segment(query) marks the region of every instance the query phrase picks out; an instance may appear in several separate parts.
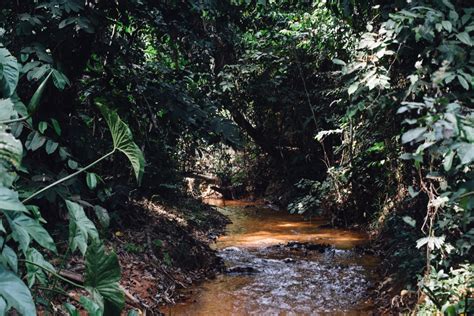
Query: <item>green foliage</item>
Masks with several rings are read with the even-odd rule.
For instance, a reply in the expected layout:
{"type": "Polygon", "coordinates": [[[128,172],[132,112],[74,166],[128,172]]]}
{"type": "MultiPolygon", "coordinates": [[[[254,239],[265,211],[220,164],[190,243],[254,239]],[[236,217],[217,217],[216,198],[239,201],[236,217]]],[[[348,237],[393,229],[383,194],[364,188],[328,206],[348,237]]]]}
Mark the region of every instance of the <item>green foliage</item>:
{"type": "Polygon", "coordinates": [[[95,205],[94,208],[95,213],[99,221],[99,222],[103,228],[108,228],[110,224],[110,217],[108,211],[104,208],[99,205],[95,205]]]}
{"type": "Polygon", "coordinates": [[[143,175],[145,163],[142,151],[139,148],[133,141],[132,134],[129,128],[120,118],[115,112],[110,110],[102,101],[96,101],[96,105],[98,106],[108,125],[112,136],[114,151],[119,150],[128,157],[133,169],[138,183],[140,183],[143,175]]]}
{"type": "Polygon", "coordinates": [[[138,245],[134,243],[127,243],[124,245],[124,249],[128,252],[138,254],[143,252],[144,251],[144,247],[140,245],[138,245]]]}
{"type": "Polygon", "coordinates": [[[99,235],[96,228],[94,224],[86,215],[84,211],[83,207],[76,203],[66,200],[66,205],[68,209],[70,218],[69,225],[69,229],[70,247],[72,251],[79,249],[82,254],[85,255],[88,247],[88,244],[92,242],[93,243],[98,241],[99,235]]]}
{"type": "Polygon", "coordinates": [[[2,186],[9,187],[12,185],[15,178],[15,174],[11,171],[19,168],[23,152],[21,142],[16,139],[12,134],[8,132],[5,126],[0,124],[0,183],[2,186]]]}
{"type": "Polygon", "coordinates": [[[103,310],[99,304],[93,300],[90,299],[84,296],[81,296],[80,298],[80,302],[81,304],[88,313],[89,315],[94,316],[102,316],[103,314],[103,310]]]}
{"type": "Polygon", "coordinates": [[[43,94],[48,81],[52,73],[53,72],[49,72],[49,74],[45,77],[32,97],[28,105],[28,112],[30,115],[34,114],[37,110],[42,96],[43,94]]]}
{"type": "Polygon", "coordinates": [[[428,283],[422,285],[430,300],[420,306],[420,313],[425,313],[427,314],[434,313],[438,310],[442,311],[445,315],[459,315],[463,314],[468,315],[474,311],[474,300],[471,296],[474,288],[474,265],[464,264],[456,269],[451,269],[448,274],[442,269],[438,271],[432,269],[428,283]]]}
{"type": "Polygon", "coordinates": [[[22,213],[9,211],[4,211],[4,214],[7,219],[11,229],[11,235],[13,239],[19,243],[19,246],[23,253],[27,253],[32,239],[33,240],[43,247],[51,251],[56,252],[56,247],[54,242],[50,235],[47,231],[41,224],[38,220],[32,218],[22,213]]]}
{"type": "Polygon", "coordinates": [[[0,208],[4,210],[13,211],[23,212],[27,212],[27,210],[24,205],[20,202],[18,197],[18,193],[5,187],[0,187],[0,208]]]}
{"type": "Polygon", "coordinates": [[[9,98],[14,92],[16,88],[19,78],[19,69],[17,61],[15,57],[13,57],[9,51],[0,44],[0,62],[1,66],[0,71],[0,87],[1,97],[4,99],[9,98]]]}
{"type": "Polygon", "coordinates": [[[86,256],[86,270],[84,284],[86,288],[91,294],[95,302],[99,305],[101,310],[107,315],[116,315],[117,311],[121,311],[125,304],[125,300],[123,292],[119,287],[119,283],[121,275],[117,255],[114,253],[107,254],[103,245],[95,242],[93,242],[88,248],[86,256]]]}
{"type": "Polygon", "coordinates": [[[38,282],[42,285],[47,285],[48,281],[45,270],[42,268],[45,268],[50,271],[55,271],[55,268],[47,261],[45,259],[41,253],[37,250],[33,248],[29,248],[26,254],[26,260],[32,263],[26,263],[28,283],[28,285],[31,289],[36,282],[38,282]]]}
{"type": "Polygon", "coordinates": [[[92,190],[96,188],[97,184],[97,175],[94,173],[87,173],[86,176],[86,182],[88,187],[92,190]]]}
{"type": "Polygon", "coordinates": [[[469,105],[472,101],[473,56],[471,52],[472,41],[470,34],[474,27],[473,10],[462,5],[456,6],[447,1],[428,3],[418,1],[401,10],[390,13],[389,18],[377,28],[369,24],[368,31],[362,35],[354,61],[343,65],[343,73],[350,77],[347,90],[354,105],[363,105],[362,112],[372,112],[393,113],[389,107],[394,105],[403,129],[400,140],[405,152],[399,157],[404,160],[412,160],[417,173],[418,191],[409,186],[410,199],[414,199],[421,193],[428,201],[425,214],[412,214],[402,217],[404,221],[413,227],[420,228],[426,235],[416,241],[416,248],[427,248],[427,275],[421,283],[422,289],[427,290],[427,301],[435,302],[437,307],[447,313],[458,312],[460,308],[444,306],[446,301],[456,300],[453,295],[460,287],[456,277],[442,274],[443,269],[454,269],[472,255],[470,240],[473,221],[472,166],[474,160],[473,113],[469,105]],[[453,287],[445,297],[442,290],[434,290],[433,285],[440,286],[446,282],[453,287]],[[440,281],[433,269],[438,269],[446,281],[440,281]],[[420,221],[413,219],[422,217],[420,221]]]}
{"type": "MultiPolygon", "coordinates": [[[[131,132],[116,114],[112,114],[106,109],[102,109],[111,127],[115,146],[112,152],[84,168],[79,169],[76,162],[71,159],[67,160],[70,168],[79,170],[44,187],[20,201],[18,193],[12,188],[18,178],[16,172],[22,168],[21,163],[23,154],[21,141],[16,139],[8,125],[23,121],[30,127],[32,126],[30,117],[37,112],[40,100],[45,91],[46,84],[52,73],[56,87],[63,89],[68,82],[67,78],[57,71],[53,70],[44,79],[33,95],[29,104],[29,115],[16,96],[13,102],[11,98],[1,100],[0,138],[1,142],[0,161],[1,174],[0,191],[0,235],[1,248],[0,259],[0,282],[3,282],[0,291],[0,310],[2,315],[12,308],[24,315],[36,315],[35,306],[29,287],[33,289],[37,283],[47,287],[55,284],[50,282],[49,277],[54,276],[64,281],[68,281],[57,275],[54,268],[45,257],[46,253],[33,247],[33,241],[56,255],[58,251],[55,244],[49,233],[43,226],[45,222],[37,206],[32,205],[24,206],[25,202],[70,179],[111,155],[117,149],[126,154],[142,174],[144,162],[140,151],[131,138],[131,132]],[[28,288],[17,274],[25,273],[28,288]],[[20,257],[24,257],[24,269],[18,269],[20,257]],[[21,253],[11,246],[12,241],[16,242],[21,253]],[[8,226],[2,226],[5,218],[8,226]],[[16,119],[20,113],[24,118],[16,119]]],[[[85,287],[91,294],[94,301],[85,298],[81,299],[86,309],[99,315],[106,313],[115,314],[123,308],[124,303],[123,294],[118,285],[120,270],[116,254],[106,254],[100,242],[98,233],[93,222],[88,219],[82,206],[69,200],[64,200],[69,213],[69,242],[67,252],[74,252],[78,248],[86,258],[86,274],[85,287]]],[[[47,155],[53,154],[60,145],[46,136],[48,124],[44,121],[40,121],[37,131],[30,132],[23,145],[33,152],[45,145],[47,155]]],[[[3,74],[3,95],[8,98],[15,92],[17,81],[14,71],[18,72],[17,62],[3,47],[1,63],[3,74]]],[[[106,210],[97,205],[95,209],[100,222],[106,228],[109,224],[109,218],[106,210]]],[[[86,183],[92,188],[96,188],[98,176],[89,172],[86,183]]],[[[61,129],[57,119],[52,119],[53,128],[57,136],[61,136],[61,129]]],[[[67,152],[61,147],[62,154],[67,156],[67,152]]],[[[43,76],[34,74],[38,79],[43,76]]]]}
{"type": "Polygon", "coordinates": [[[14,273],[0,266],[0,307],[4,306],[0,310],[1,314],[5,314],[5,311],[7,311],[12,307],[14,308],[23,315],[36,315],[36,309],[32,297],[28,288],[18,276],[14,273]]]}
{"type": "Polygon", "coordinates": [[[328,192],[328,188],[327,183],[321,183],[317,181],[312,181],[307,179],[303,179],[294,185],[301,192],[305,194],[288,204],[288,211],[293,214],[293,213],[302,214],[308,213],[312,215],[322,215],[321,200],[326,196],[328,192]]]}
{"type": "MultiPolygon", "coordinates": [[[[472,258],[474,235],[472,210],[474,203],[472,174],[474,130],[472,107],[473,75],[473,12],[464,1],[394,1],[378,6],[375,2],[351,0],[306,1],[192,1],[183,2],[117,1],[44,0],[39,3],[7,1],[0,11],[0,38],[7,48],[0,46],[0,270],[15,278],[18,290],[26,290],[25,280],[35,294],[38,283],[54,291],[55,267],[48,263],[56,255],[67,257],[78,249],[86,258],[87,286],[92,296],[79,298],[82,306],[92,316],[123,307],[123,297],[117,284],[119,276],[117,257],[104,251],[94,221],[106,229],[111,223],[105,204],[118,218],[125,200],[149,193],[167,196],[183,189],[183,173],[193,173],[199,160],[216,154],[198,167],[222,176],[223,183],[251,189],[257,194],[277,192],[281,204],[293,200],[287,207],[294,213],[322,214],[344,224],[374,220],[376,228],[400,236],[388,242],[393,255],[410,280],[426,265],[424,285],[434,293],[424,303],[431,312],[434,304],[450,302],[445,311],[459,311],[461,280],[455,272],[440,276],[433,271],[457,271],[468,258],[472,258]],[[67,208],[69,231],[66,244],[55,245],[49,231],[62,223],[67,208]],[[129,179],[129,163],[141,188],[129,179]],[[241,150],[233,160],[231,148],[241,150]],[[294,196],[287,189],[297,183],[294,196]],[[106,128],[112,135],[112,150],[106,128]],[[114,156],[119,150],[127,157],[114,156]]],[[[22,311],[0,292],[0,313],[12,307],[22,311]]],[[[170,266],[173,262],[168,253],[163,252],[163,261],[170,266]]],[[[70,305],[64,305],[71,315],[80,313],[70,305]]],[[[31,296],[23,307],[34,304],[31,296]]]]}

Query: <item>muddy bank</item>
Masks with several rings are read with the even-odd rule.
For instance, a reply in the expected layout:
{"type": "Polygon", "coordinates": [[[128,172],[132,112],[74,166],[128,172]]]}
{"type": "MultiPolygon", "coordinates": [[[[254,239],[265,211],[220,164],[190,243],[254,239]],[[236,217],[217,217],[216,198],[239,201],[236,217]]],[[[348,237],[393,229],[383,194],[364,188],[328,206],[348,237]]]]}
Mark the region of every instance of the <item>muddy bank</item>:
{"type": "Polygon", "coordinates": [[[122,280],[121,284],[126,291],[128,309],[134,308],[146,311],[148,315],[159,315],[158,306],[165,304],[172,304],[179,300],[179,289],[189,288],[191,284],[213,276],[222,266],[222,262],[214,250],[209,247],[209,243],[222,233],[228,219],[211,207],[200,203],[193,199],[187,199],[177,202],[173,202],[173,206],[166,203],[144,199],[129,203],[126,214],[121,215],[121,223],[113,229],[113,235],[109,242],[118,254],[122,269],[122,280]]]}

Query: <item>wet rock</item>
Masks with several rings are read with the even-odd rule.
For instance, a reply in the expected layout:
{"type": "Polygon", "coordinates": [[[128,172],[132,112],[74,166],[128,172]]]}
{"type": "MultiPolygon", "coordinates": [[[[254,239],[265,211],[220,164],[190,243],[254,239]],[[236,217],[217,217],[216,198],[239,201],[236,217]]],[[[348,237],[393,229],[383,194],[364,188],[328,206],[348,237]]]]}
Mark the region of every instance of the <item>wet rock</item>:
{"type": "Polygon", "coordinates": [[[331,248],[331,245],[325,244],[307,244],[306,247],[307,250],[314,251],[319,251],[320,253],[324,253],[326,250],[331,248]]]}
{"type": "Polygon", "coordinates": [[[235,266],[226,269],[226,273],[231,274],[252,274],[260,272],[256,269],[250,266],[235,266]]]}
{"type": "Polygon", "coordinates": [[[355,253],[363,255],[375,255],[375,253],[374,249],[369,246],[363,246],[357,245],[359,246],[355,246],[353,249],[355,253]]]}
{"type": "Polygon", "coordinates": [[[319,251],[320,253],[324,253],[327,249],[331,249],[332,247],[331,245],[327,244],[320,244],[304,243],[293,241],[291,241],[286,244],[287,249],[288,248],[293,249],[299,249],[307,251],[319,251]]]}
{"type": "Polygon", "coordinates": [[[272,202],[272,201],[265,199],[264,200],[265,208],[266,208],[276,211],[280,211],[280,207],[275,203],[272,202]]]}
{"type": "Polygon", "coordinates": [[[275,211],[279,211],[280,209],[277,205],[273,204],[268,204],[264,206],[267,208],[275,211]]]}
{"type": "Polygon", "coordinates": [[[240,252],[241,250],[240,248],[233,246],[231,247],[227,247],[223,249],[223,251],[228,252],[240,252]]]}
{"type": "Polygon", "coordinates": [[[278,245],[274,245],[266,247],[265,249],[271,251],[280,251],[284,249],[285,247],[285,245],[283,244],[276,244],[278,245]]]}
{"type": "Polygon", "coordinates": [[[286,247],[293,249],[301,249],[305,247],[305,244],[300,242],[295,241],[291,241],[286,244],[286,247]]]}

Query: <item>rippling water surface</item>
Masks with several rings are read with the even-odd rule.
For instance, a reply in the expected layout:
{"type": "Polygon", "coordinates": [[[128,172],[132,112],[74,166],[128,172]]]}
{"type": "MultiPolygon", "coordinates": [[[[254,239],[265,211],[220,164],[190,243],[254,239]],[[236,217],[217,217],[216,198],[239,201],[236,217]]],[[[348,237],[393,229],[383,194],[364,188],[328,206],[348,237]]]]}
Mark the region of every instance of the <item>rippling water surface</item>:
{"type": "Polygon", "coordinates": [[[283,211],[276,211],[260,205],[247,205],[241,202],[228,201],[217,203],[223,213],[229,216],[232,222],[227,228],[227,234],[218,239],[214,247],[218,250],[229,272],[189,290],[190,299],[171,307],[163,308],[165,315],[364,315],[371,315],[372,306],[367,296],[373,280],[372,272],[378,260],[371,256],[358,254],[353,248],[366,243],[367,238],[364,234],[346,230],[322,228],[325,223],[319,220],[308,221],[299,216],[290,215],[283,211]],[[314,244],[328,245],[320,247],[314,244]]]}

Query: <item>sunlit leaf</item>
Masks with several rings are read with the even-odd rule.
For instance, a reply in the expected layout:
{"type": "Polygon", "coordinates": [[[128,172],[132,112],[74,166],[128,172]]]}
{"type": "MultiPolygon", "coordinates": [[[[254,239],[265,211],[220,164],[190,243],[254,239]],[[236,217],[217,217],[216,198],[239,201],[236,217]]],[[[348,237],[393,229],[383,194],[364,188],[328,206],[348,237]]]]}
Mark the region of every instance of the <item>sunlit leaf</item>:
{"type": "Polygon", "coordinates": [[[345,66],[346,64],[347,63],[339,59],[335,58],[333,58],[332,61],[334,64],[345,66]]]}
{"type": "Polygon", "coordinates": [[[96,188],[97,184],[97,177],[95,173],[87,173],[86,178],[86,183],[88,187],[88,188],[92,190],[96,188]]]}
{"type": "Polygon", "coordinates": [[[133,140],[132,134],[129,128],[120,118],[115,111],[110,110],[102,101],[96,101],[96,104],[100,110],[108,125],[112,136],[114,149],[118,150],[125,154],[129,160],[135,173],[136,178],[139,184],[140,183],[143,175],[145,162],[142,152],[133,140]]]}
{"type": "Polygon", "coordinates": [[[7,99],[0,99],[0,122],[9,120],[13,115],[14,113],[14,105],[11,99],[9,98],[7,99]]]}
{"type": "Polygon", "coordinates": [[[467,32],[464,32],[456,34],[456,37],[463,43],[467,45],[472,46],[472,42],[468,33],[467,32]]]}
{"type": "Polygon", "coordinates": [[[352,84],[351,84],[348,89],[348,94],[351,95],[356,92],[359,86],[359,84],[360,83],[356,82],[352,84]]]}
{"type": "Polygon", "coordinates": [[[444,245],[445,237],[445,236],[438,237],[432,236],[428,237],[424,237],[417,240],[416,245],[417,248],[420,248],[426,245],[427,245],[428,248],[432,250],[437,249],[442,249],[440,248],[444,245]]]}
{"type": "Polygon", "coordinates": [[[451,150],[450,150],[445,157],[443,161],[443,166],[445,171],[449,171],[451,169],[453,161],[454,155],[455,157],[455,152],[451,150]]]}
{"type": "MultiPolygon", "coordinates": [[[[4,166],[7,169],[18,169],[22,158],[23,150],[21,142],[14,137],[13,135],[6,131],[4,126],[0,125],[0,166],[4,166]]],[[[0,173],[0,184],[2,176],[0,173]]]]}
{"type": "Polygon", "coordinates": [[[457,149],[458,155],[461,160],[461,164],[467,165],[473,162],[474,160],[474,143],[461,143],[459,147],[457,149]]]}
{"type": "Polygon", "coordinates": [[[16,58],[12,56],[8,50],[0,45],[0,98],[7,98],[11,96],[14,92],[17,86],[19,77],[19,66],[16,58]]]}
{"type": "Polygon", "coordinates": [[[441,22],[443,27],[446,31],[451,32],[452,30],[452,25],[450,21],[444,20],[446,21],[443,21],[441,22]]]}
{"type": "Polygon", "coordinates": [[[405,216],[401,218],[403,219],[403,221],[412,227],[416,227],[416,220],[409,216],[405,216]]]}
{"type": "Polygon", "coordinates": [[[417,127],[419,128],[412,129],[406,132],[402,135],[402,143],[405,144],[415,140],[422,136],[427,130],[427,128],[425,127],[417,127]]]}
{"type": "Polygon", "coordinates": [[[462,87],[466,90],[469,90],[469,84],[463,76],[459,75],[457,75],[457,78],[462,87]]]}

